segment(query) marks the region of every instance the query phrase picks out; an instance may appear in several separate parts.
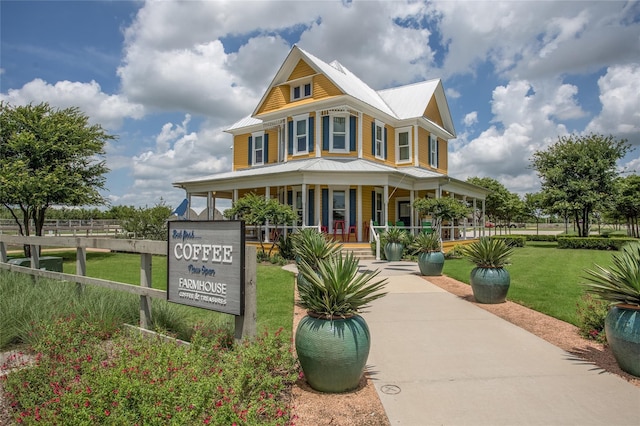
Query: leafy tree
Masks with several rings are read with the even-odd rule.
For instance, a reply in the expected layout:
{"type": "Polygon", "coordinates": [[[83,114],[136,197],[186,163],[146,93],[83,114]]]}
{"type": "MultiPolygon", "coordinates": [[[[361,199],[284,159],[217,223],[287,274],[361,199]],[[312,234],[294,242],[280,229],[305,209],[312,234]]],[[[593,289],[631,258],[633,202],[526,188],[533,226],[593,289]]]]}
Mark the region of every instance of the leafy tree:
{"type": "Polygon", "coordinates": [[[500,221],[505,210],[510,194],[506,187],[495,179],[488,177],[471,177],[466,180],[470,183],[488,189],[492,192],[485,198],[485,213],[491,222],[496,223],[500,221]]]}
{"type": "Polygon", "coordinates": [[[624,178],[617,178],[616,185],[618,188],[617,195],[613,201],[611,212],[614,218],[622,219],[626,222],[628,235],[636,238],[640,238],[640,175],[630,175],[624,178]]]}
{"type": "Polygon", "coordinates": [[[541,218],[544,211],[543,206],[543,198],[541,193],[526,193],[524,199],[524,211],[526,215],[535,219],[536,223],[536,234],[540,233],[539,232],[539,223],[541,218]]]}
{"type": "Polygon", "coordinates": [[[533,155],[532,163],[542,181],[542,190],[545,206],[555,211],[565,209],[574,219],[578,229],[578,236],[585,237],[589,235],[590,217],[593,211],[602,207],[615,191],[616,163],[629,151],[630,146],[624,139],[618,140],[610,136],[592,134],[585,136],[572,135],[559,138],[557,142],[544,151],[538,151],[533,155]]]}
{"type": "Polygon", "coordinates": [[[167,240],[167,221],[171,215],[173,209],[164,202],[161,198],[160,202],[151,208],[146,207],[142,208],[126,207],[122,209],[119,218],[121,220],[122,228],[128,233],[133,233],[136,239],[167,240]]]}
{"type": "Polygon", "coordinates": [[[466,217],[472,210],[463,202],[451,197],[442,197],[440,198],[421,198],[414,201],[413,208],[418,212],[420,216],[431,215],[432,219],[432,225],[436,233],[441,236],[441,228],[443,220],[448,220],[452,221],[466,217]]]}
{"type": "MultiPolygon", "coordinates": [[[[225,210],[224,216],[228,218],[238,217],[238,219],[243,220],[249,225],[257,226],[258,232],[258,236],[262,235],[263,227],[268,221],[270,225],[275,226],[277,232],[279,226],[284,225],[292,225],[297,219],[297,215],[291,206],[281,204],[277,199],[267,199],[263,196],[249,193],[235,202],[232,208],[225,210]]],[[[259,237],[261,251],[265,253],[263,239],[259,237]]],[[[274,246],[273,244],[268,253],[270,257],[274,246]]]]}
{"type": "Polygon", "coordinates": [[[41,236],[47,209],[52,205],[69,206],[100,205],[106,202],[99,192],[104,186],[107,169],[104,159],[104,143],[115,138],[98,125],[90,125],[87,117],[78,108],[56,109],[45,103],[15,107],[0,101],[0,203],[8,209],[19,228],[20,235],[31,235],[30,220],[34,223],[35,235],[41,236]]]}

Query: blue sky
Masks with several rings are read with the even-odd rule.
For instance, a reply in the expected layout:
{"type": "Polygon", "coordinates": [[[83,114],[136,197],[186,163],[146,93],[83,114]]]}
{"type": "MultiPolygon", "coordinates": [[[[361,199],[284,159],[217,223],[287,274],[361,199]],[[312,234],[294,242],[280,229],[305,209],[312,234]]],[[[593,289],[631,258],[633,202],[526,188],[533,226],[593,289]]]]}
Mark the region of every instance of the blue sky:
{"type": "Polygon", "coordinates": [[[454,177],[489,176],[500,180],[509,190],[522,194],[539,190],[539,180],[529,166],[532,154],[556,141],[563,134],[596,132],[627,139],[636,149],[620,162],[620,170],[640,172],[640,28],[640,3],[611,1],[410,2],[290,1],[235,2],[22,1],[0,1],[0,99],[15,105],[45,101],[57,107],[77,106],[119,139],[107,146],[108,179],[106,195],[113,204],[152,206],[162,198],[176,207],[186,194],[172,187],[172,182],[230,170],[231,136],[221,131],[251,112],[294,43],[325,61],[338,60],[376,90],[433,78],[442,78],[458,137],[450,142],[449,174],[454,177]]]}

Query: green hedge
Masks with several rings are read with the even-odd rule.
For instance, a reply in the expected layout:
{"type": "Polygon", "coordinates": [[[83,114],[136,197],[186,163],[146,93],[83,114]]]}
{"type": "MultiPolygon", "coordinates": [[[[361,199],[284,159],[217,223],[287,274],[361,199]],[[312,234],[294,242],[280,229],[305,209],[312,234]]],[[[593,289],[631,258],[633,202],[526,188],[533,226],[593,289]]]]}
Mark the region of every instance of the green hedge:
{"type": "Polygon", "coordinates": [[[627,243],[634,241],[638,241],[637,239],[629,238],[613,238],[591,237],[560,237],[557,239],[558,243],[558,248],[563,249],[580,249],[603,250],[620,250],[621,247],[627,243]]]}
{"type": "Polygon", "coordinates": [[[502,240],[506,245],[513,247],[524,247],[526,243],[526,236],[522,235],[495,235],[490,238],[502,240]]]}
{"type": "Polygon", "coordinates": [[[553,234],[531,234],[529,235],[525,235],[527,241],[532,241],[551,242],[556,242],[557,240],[557,235],[553,234]]]}

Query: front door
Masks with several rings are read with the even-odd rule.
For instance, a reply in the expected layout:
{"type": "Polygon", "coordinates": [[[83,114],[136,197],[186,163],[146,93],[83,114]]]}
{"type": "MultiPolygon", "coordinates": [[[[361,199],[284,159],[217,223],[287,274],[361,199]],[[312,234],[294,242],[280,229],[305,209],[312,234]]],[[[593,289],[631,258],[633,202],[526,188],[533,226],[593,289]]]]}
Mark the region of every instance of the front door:
{"type": "Polygon", "coordinates": [[[398,201],[398,220],[403,222],[405,226],[411,226],[411,208],[410,201],[398,201]]]}

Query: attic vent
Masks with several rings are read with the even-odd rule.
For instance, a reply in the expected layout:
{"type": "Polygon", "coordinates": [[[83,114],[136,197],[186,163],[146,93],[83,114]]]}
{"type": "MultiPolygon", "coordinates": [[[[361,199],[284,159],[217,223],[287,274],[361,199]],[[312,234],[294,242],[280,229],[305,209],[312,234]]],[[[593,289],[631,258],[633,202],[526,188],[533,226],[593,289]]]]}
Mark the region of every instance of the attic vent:
{"type": "Polygon", "coordinates": [[[344,74],[345,74],[345,72],[341,64],[336,60],[335,60],[329,64],[331,65],[331,66],[340,72],[344,74]]]}

